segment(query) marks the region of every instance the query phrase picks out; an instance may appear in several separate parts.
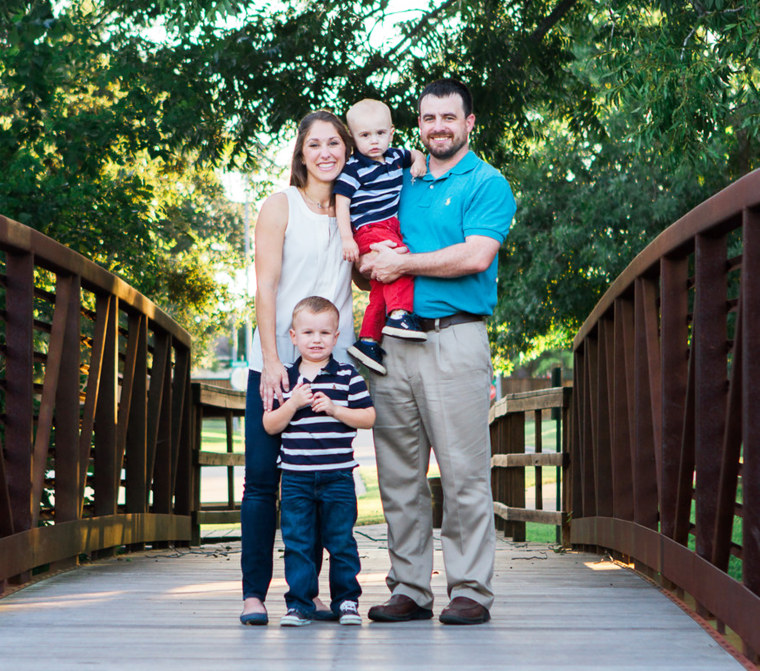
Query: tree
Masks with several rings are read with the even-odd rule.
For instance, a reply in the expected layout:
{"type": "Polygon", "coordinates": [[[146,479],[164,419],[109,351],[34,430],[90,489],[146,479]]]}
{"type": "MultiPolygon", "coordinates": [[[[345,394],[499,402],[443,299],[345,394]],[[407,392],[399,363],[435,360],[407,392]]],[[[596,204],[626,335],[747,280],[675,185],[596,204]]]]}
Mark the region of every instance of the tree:
{"type": "Polygon", "coordinates": [[[400,24],[402,38],[387,47],[372,47],[364,38],[367,24],[387,17],[387,3],[290,2],[281,12],[249,15],[241,28],[213,36],[214,70],[238,104],[245,100],[234,134],[243,139],[259,126],[276,133],[310,109],[324,104],[340,110],[361,96],[381,97],[394,107],[396,125],[405,141],[413,142],[415,95],[427,80],[450,74],[469,82],[475,96],[478,125],[471,142],[476,150],[508,176],[518,196],[518,214],[501,256],[500,297],[491,337],[504,366],[519,353],[569,343],[575,331],[613,279],[657,233],[705,198],[757,164],[758,9],[733,2],[536,2],[472,0],[435,2],[426,11],[400,24]]]}
{"type": "Polygon", "coordinates": [[[392,21],[387,0],[363,1],[312,1],[283,3],[281,9],[249,9],[240,26],[226,31],[208,28],[198,39],[202,47],[194,53],[200,58],[195,68],[219,86],[219,103],[232,123],[231,131],[237,151],[247,157],[257,150],[250,140],[262,131],[276,135],[292,128],[292,123],[314,109],[324,105],[340,113],[360,97],[382,98],[393,108],[395,125],[407,142],[414,139],[416,96],[426,81],[455,73],[470,83],[478,103],[479,127],[474,140],[489,159],[499,164],[525,151],[527,141],[536,131],[528,115],[531,108],[550,94],[558,114],[576,115],[589,103],[577,104],[585,95],[576,88],[574,79],[565,75],[564,65],[574,59],[567,34],[554,29],[578,4],[577,0],[548,1],[434,1],[429,9],[396,24],[402,36],[390,45],[374,46],[368,37],[380,22],[392,21]]]}
{"type": "Polygon", "coordinates": [[[759,4],[724,0],[704,0],[625,3],[615,0],[590,5],[596,30],[593,58],[599,68],[606,101],[614,107],[629,110],[628,134],[638,147],[655,147],[669,165],[688,163],[702,169],[717,169],[732,180],[756,167],[757,146],[760,135],[760,8],[759,4]]]}
{"type": "Polygon", "coordinates": [[[242,221],[239,207],[227,201],[214,170],[225,150],[222,116],[214,118],[207,87],[181,68],[181,53],[146,40],[138,29],[140,16],[122,26],[108,5],[74,1],[54,13],[52,3],[39,1],[7,3],[0,18],[0,212],[38,229],[122,277],[169,312],[196,337],[196,360],[203,358],[211,327],[230,317],[224,314],[225,290],[214,279],[219,267],[242,263],[242,221]]]}
{"type": "Polygon", "coordinates": [[[532,348],[537,336],[544,346],[566,345],[612,281],[656,235],[697,204],[758,165],[759,58],[757,7],[738,3],[634,3],[608,2],[587,4],[586,26],[573,27],[575,60],[570,66],[575,76],[593,95],[593,116],[580,124],[556,116],[550,108],[538,109],[544,136],[533,144],[531,156],[517,162],[512,172],[518,193],[518,209],[514,227],[502,251],[499,303],[491,337],[503,362],[532,348]]]}
{"type": "MultiPolygon", "coordinates": [[[[428,80],[456,75],[470,84],[476,100],[477,129],[471,140],[475,150],[509,177],[518,198],[518,215],[501,255],[500,297],[491,336],[504,365],[518,354],[566,344],[610,282],[651,238],[698,202],[757,165],[760,9],[734,0],[655,1],[589,0],[432,0],[427,8],[395,19],[388,0],[290,0],[276,4],[223,0],[70,0],[55,14],[49,2],[12,0],[0,12],[0,106],[0,153],[6,173],[0,177],[0,209],[40,228],[116,270],[159,303],[169,305],[166,259],[198,249],[210,254],[224,233],[208,227],[208,202],[187,193],[179,209],[157,184],[223,165],[255,170],[267,146],[291,132],[298,118],[323,105],[340,113],[359,97],[380,97],[392,106],[400,142],[415,145],[415,95],[428,80]],[[387,22],[397,22],[398,37],[383,41],[370,38],[387,22]],[[145,38],[156,25],[164,27],[162,39],[145,38]]],[[[234,228],[235,214],[216,199],[214,219],[234,228]]]]}

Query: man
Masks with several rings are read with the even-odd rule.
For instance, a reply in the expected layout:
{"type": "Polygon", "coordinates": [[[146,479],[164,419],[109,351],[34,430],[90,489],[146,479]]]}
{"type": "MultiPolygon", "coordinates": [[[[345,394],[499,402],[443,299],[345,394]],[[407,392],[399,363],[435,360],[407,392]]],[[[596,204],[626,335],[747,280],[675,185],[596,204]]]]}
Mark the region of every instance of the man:
{"type": "Polygon", "coordinates": [[[434,81],[423,90],[418,103],[420,138],[430,155],[427,175],[412,181],[407,171],[401,197],[400,216],[402,235],[408,251],[380,243],[373,258],[363,259],[363,270],[384,283],[404,274],[415,275],[414,307],[429,338],[424,344],[389,338],[382,343],[387,352],[387,377],[372,376],[372,394],[378,414],[374,432],[381,495],[388,527],[391,568],[386,581],[392,595],[388,601],[369,610],[371,620],[391,622],[432,618],[433,595],[430,586],[433,563],[433,541],[430,491],[426,479],[431,445],[440,468],[444,497],[442,542],[450,603],[441,612],[439,620],[447,624],[479,624],[490,619],[495,538],[490,480],[489,395],[492,372],[485,320],[496,304],[497,253],[509,229],[516,206],[507,180],[469,150],[469,135],[475,123],[469,89],[456,79],[434,81]]]}

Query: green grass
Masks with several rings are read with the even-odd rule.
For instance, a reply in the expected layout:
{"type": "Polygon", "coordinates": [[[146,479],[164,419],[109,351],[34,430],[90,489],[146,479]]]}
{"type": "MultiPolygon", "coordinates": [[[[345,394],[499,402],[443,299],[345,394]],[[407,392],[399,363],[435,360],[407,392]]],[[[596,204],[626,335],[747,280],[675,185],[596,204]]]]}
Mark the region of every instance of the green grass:
{"type": "MultiPolygon", "coordinates": [[[[530,541],[551,544],[556,543],[556,526],[534,523],[526,523],[526,539],[530,541]]],[[[541,424],[541,444],[543,453],[554,453],[557,449],[557,421],[543,420],[541,424]]],[[[554,467],[543,467],[541,471],[542,488],[545,496],[549,493],[555,494],[558,473],[558,469],[554,467]]],[[[526,446],[535,447],[535,423],[531,417],[526,416],[524,433],[526,446]]],[[[535,468],[525,468],[525,485],[526,489],[535,487],[535,468]]]]}
{"type": "Polygon", "coordinates": [[[548,524],[526,523],[526,540],[533,542],[548,544],[555,544],[557,541],[557,527],[548,524]]]}
{"type": "MultiPolygon", "coordinates": [[[[357,526],[384,523],[384,519],[380,495],[376,468],[373,466],[360,466],[358,470],[366,489],[366,493],[357,498],[358,509],[357,526]]],[[[430,477],[439,476],[437,466],[430,469],[428,474],[430,477]]]]}
{"type": "MultiPolygon", "coordinates": [[[[358,498],[358,511],[357,526],[382,523],[384,519],[377,478],[376,468],[372,466],[359,466],[359,473],[366,487],[366,493],[358,498]]],[[[203,434],[202,443],[204,451],[215,452],[227,452],[225,421],[221,419],[206,419],[203,423],[203,434]]],[[[555,527],[538,524],[526,524],[527,539],[532,541],[550,543],[555,542],[555,527]]],[[[544,452],[550,452],[555,450],[556,431],[555,423],[544,421],[542,425],[542,444],[544,452]]],[[[545,492],[553,491],[556,481],[556,468],[543,468],[542,473],[542,480],[545,492]]],[[[233,437],[233,451],[244,453],[244,436],[241,421],[239,427],[233,437]]],[[[526,468],[525,473],[525,482],[526,488],[535,486],[535,468],[526,468]]],[[[526,421],[525,434],[527,443],[532,445],[534,438],[533,421],[526,421]]],[[[204,530],[233,528],[238,525],[204,525],[204,530]]],[[[438,467],[432,466],[428,476],[439,476],[438,467]]]]}
{"type": "MultiPolygon", "coordinates": [[[[743,575],[743,565],[741,559],[730,554],[727,574],[741,583],[743,575]]],[[[742,518],[738,516],[734,516],[732,531],[732,542],[741,546],[743,541],[742,518]]],[[[696,541],[694,533],[690,533],[687,544],[690,550],[696,552],[696,541]]],[[[690,518],[691,524],[695,524],[696,518],[696,502],[692,500],[690,518]]],[[[743,491],[740,483],[737,488],[736,500],[738,504],[743,502],[743,491]]]]}
{"type": "Polygon", "coordinates": [[[370,467],[364,467],[360,466],[358,470],[366,489],[366,493],[357,498],[357,504],[358,509],[357,526],[383,523],[384,519],[380,497],[376,468],[374,466],[370,467]]]}
{"type": "MultiPolygon", "coordinates": [[[[552,452],[556,452],[557,430],[557,425],[556,421],[546,419],[541,422],[541,433],[542,451],[546,453],[552,452]]],[[[526,418],[525,425],[525,442],[527,446],[535,446],[535,423],[532,418],[526,418]]]]}
{"type": "MultiPolygon", "coordinates": [[[[224,419],[206,419],[203,421],[202,440],[202,450],[210,452],[227,452],[226,426],[224,419]]],[[[238,424],[238,428],[233,435],[233,451],[236,452],[244,453],[244,442],[243,423],[241,419],[238,424]]]]}

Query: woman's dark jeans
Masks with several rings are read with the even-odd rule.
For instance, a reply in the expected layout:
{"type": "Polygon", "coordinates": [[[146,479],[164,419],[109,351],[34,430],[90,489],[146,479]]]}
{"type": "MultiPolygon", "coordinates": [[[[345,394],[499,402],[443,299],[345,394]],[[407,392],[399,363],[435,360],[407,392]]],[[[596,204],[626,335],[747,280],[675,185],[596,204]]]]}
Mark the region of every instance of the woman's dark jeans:
{"type": "Polygon", "coordinates": [[[251,370],[249,374],[246,398],[245,427],[245,474],[244,491],[241,506],[241,559],[243,598],[256,597],[264,602],[271,581],[273,568],[273,549],[276,524],[276,504],[279,481],[277,462],[280,446],[280,436],[267,434],[262,424],[263,404],[259,389],[261,373],[251,370]]]}
{"type": "MultiPolygon", "coordinates": [[[[259,389],[261,373],[251,370],[249,374],[246,398],[245,427],[245,479],[241,510],[241,561],[243,598],[256,597],[264,602],[272,578],[273,566],[273,550],[276,525],[276,504],[279,485],[279,471],[277,464],[280,447],[280,436],[267,434],[263,426],[263,405],[259,389]]],[[[319,573],[323,551],[318,536],[314,551],[315,562],[319,573]]],[[[318,593],[315,585],[314,594],[318,593]]]]}

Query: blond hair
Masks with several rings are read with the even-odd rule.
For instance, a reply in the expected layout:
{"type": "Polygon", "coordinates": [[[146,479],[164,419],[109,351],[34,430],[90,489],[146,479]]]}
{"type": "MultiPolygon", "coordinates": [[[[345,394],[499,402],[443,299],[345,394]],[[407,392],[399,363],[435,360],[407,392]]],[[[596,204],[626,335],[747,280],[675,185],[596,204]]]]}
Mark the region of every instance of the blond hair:
{"type": "Polygon", "coordinates": [[[315,314],[319,314],[325,312],[333,312],[336,322],[336,328],[339,323],[340,319],[339,309],[329,300],[319,296],[309,296],[299,301],[294,307],[292,315],[293,324],[298,314],[305,311],[315,314]]]}
{"type": "Polygon", "coordinates": [[[391,109],[386,104],[378,100],[366,98],[354,103],[348,110],[346,114],[347,123],[351,128],[352,121],[365,114],[380,113],[387,115],[388,126],[392,125],[391,109]]]}

